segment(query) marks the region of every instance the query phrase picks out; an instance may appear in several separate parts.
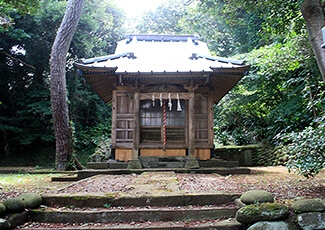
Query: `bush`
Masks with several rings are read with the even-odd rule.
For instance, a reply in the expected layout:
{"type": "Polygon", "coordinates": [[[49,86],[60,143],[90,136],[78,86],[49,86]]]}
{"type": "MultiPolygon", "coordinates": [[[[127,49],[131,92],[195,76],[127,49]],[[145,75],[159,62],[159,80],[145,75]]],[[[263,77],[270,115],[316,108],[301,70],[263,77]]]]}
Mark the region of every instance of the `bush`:
{"type": "Polygon", "coordinates": [[[287,165],[289,172],[293,171],[308,178],[316,175],[324,168],[325,160],[325,116],[321,117],[323,118],[318,119],[312,124],[310,126],[299,132],[292,132],[288,134],[281,134],[276,137],[279,141],[280,146],[278,151],[288,155],[289,159],[287,165]]]}

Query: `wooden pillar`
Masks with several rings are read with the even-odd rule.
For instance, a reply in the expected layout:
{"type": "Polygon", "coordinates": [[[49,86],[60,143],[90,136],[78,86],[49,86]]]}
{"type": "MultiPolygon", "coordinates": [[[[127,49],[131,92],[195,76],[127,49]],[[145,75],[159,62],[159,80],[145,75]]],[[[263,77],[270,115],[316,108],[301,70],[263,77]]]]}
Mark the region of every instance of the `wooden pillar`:
{"type": "Polygon", "coordinates": [[[188,119],[189,117],[188,122],[189,132],[188,136],[189,140],[188,157],[188,159],[185,165],[185,168],[199,168],[199,164],[197,160],[196,160],[194,156],[195,150],[195,106],[194,108],[195,102],[195,96],[194,91],[189,91],[190,96],[188,106],[188,119]]]}
{"type": "Polygon", "coordinates": [[[194,105],[195,103],[194,92],[190,92],[190,97],[188,105],[188,109],[189,113],[188,112],[189,117],[189,121],[188,125],[189,129],[189,143],[188,154],[190,158],[194,158],[195,142],[195,116],[194,105]]]}
{"type": "Polygon", "coordinates": [[[212,99],[212,95],[211,90],[209,90],[208,97],[208,123],[209,127],[208,132],[208,136],[209,140],[208,143],[212,149],[214,142],[214,112],[213,105],[214,103],[212,99]]]}
{"type": "Polygon", "coordinates": [[[133,156],[132,154],[133,159],[137,159],[139,155],[139,150],[140,132],[140,94],[139,92],[135,92],[134,95],[134,115],[133,128],[134,126],[133,135],[133,156]]]}
{"type": "Polygon", "coordinates": [[[117,91],[115,90],[113,90],[112,95],[112,119],[111,136],[112,144],[115,148],[116,142],[116,119],[117,121],[116,117],[117,95],[117,91]]]}
{"type": "Polygon", "coordinates": [[[139,91],[135,91],[134,94],[133,101],[134,99],[133,107],[134,105],[134,111],[133,130],[133,140],[132,159],[128,165],[128,169],[137,169],[142,168],[141,163],[139,160],[139,153],[140,133],[140,93],[139,91]]]}

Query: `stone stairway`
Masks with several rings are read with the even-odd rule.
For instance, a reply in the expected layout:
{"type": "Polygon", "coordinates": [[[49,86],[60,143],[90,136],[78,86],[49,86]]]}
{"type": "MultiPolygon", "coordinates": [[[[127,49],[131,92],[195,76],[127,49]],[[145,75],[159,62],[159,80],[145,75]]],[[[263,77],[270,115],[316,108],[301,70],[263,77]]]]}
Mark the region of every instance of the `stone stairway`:
{"type": "Polygon", "coordinates": [[[184,168],[187,160],[187,157],[177,156],[140,156],[139,159],[141,162],[143,168],[184,168]]]}
{"type": "MultiPolygon", "coordinates": [[[[31,211],[30,216],[32,222],[45,223],[66,223],[65,227],[74,224],[86,223],[109,224],[110,229],[144,229],[142,223],[160,222],[160,227],[148,226],[145,229],[240,229],[241,225],[233,219],[238,207],[234,206],[234,199],[238,198],[240,194],[233,194],[216,192],[210,193],[186,193],[180,189],[175,172],[145,172],[133,179],[124,189],[125,192],[100,192],[90,193],[85,191],[71,192],[71,186],[80,185],[87,187],[86,183],[95,183],[96,177],[89,178],[81,181],[72,183],[71,185],[52,194],[45,194],[42,196],[43,200],[43,208],[31,211]],[[140,227],[136,228],[133,223],[138,223],[140,227]],[[196,223],[192,226],[188,223],[196,223]]],[[[78,226],[74,225],[73,229],[101,229],[93,226],[88,228],[85,224],[78,226]]]]}
{"type": "MultiPolygon", "coordinates": [[[[139,159],[141,161],[142,167],[147,169],[152,168],[150,169],[159,168],[184,168],[186,161],[188,157],[184,156],[140,156],[139,159]]],[[[239,167],[239,161],[228,161],[223,159],[219,156],[217,156],[206,161],[199,161],[200,168],[213,168],[217,167],[230,168],[239,167]]],[[[126,169],[129,163],[125,162],[116,162],[113,161],[109,162],[91,162],[87,164],[87,169],[126,169]]]]}

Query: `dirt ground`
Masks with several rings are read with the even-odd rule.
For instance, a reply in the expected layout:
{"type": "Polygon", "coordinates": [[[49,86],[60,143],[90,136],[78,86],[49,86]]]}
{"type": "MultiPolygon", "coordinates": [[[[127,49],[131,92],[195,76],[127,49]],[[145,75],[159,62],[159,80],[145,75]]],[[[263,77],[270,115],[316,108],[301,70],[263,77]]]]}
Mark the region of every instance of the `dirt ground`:
{"type": "MultiPolygon", "coordinates": [[[[194,193],[212,193],[216,192],[233,193],[243,193],[248,190],[257,189],[267,190],[272,193],[278,202],[291,203],[297,199],[312,198],[325,199],[325,172],[323,171],[314,178],[308,179],[293,173],[289,173],[286,167],[276,166],[278,167],[254,167],[250,168],[252,172],[250,175],[235,175],[221,176],[214,174],[184,174],[176,173],[173,178],[161,180],[160,179],[148,174],[146,179],[141,186],[145,191],[146,185],[152,184],[163,194],[167,192],[194,193]]],[[[0,201],[11,197],[15,197],[22,193],[28,192],[45,193],[57,193],[59,188],[59,192],[81,193],[98,192],[121,193],[135,193],[134,187],[140,186],[138,181],[139,175],[134,174],[128,175],[101,175],[83,180],[79,182],[51,182],[51,178],[56,174],[0,174],[0,201]]]]}
{"type": "MultiPolygon", "coordinates": [[[[251,174],[247,175],[234,175],[222,176],[215,174],[183,174],[170,172],[163,175],[152,172],[139,175],[134,174],[128,175],[100,175],[82,180],[77,182],[52,182],[51,178],[59,175],[55,174],[0,174],[0,202],[11,197],[16,197],[22,193],[31,192],[35,192],[40,194],[49,193],[60,193],[64,192],[75,193],[90,193],[94,192],[111,193],[117,195],[121,194],[136,195],[151,194],[158,193],[162,195],[170,193],[234,193],[241,194],[248,190],[257,189],[261,189],[271,192],[274,196],[276,201],[290,205],[295,201],[301,199],[310,198],[325,199],[325,169],[314,178],[308,179],[293,173],[289,173],[285,167],[251,167],[251,174]]],[[[151,221],[119,223],[82,223],[78,224],[58,223],[43,223],[29,222],[15,229],[36,229],[69,228],[73,229],[106,228],[113,229],[134,228],[143,229],[147,227],[163,227],[180,226],[185,228],[193,226],[200,226],[204,225],[211,226],[218,223],[223,219],[217,219],[213,220],[155,222],[151,221]]],[[[129,209],[138,207],[108,207],[105,209],[129,209]]],[[[200,209],[206,207],[195,207],[191,206],[190,208],[200,209]]],[[[229,218],[228,221],[235,221],[235,218],[229,218]]],[[[143,207],[145,208],[160,208],[162,207],[143,207]]],[[[165,207],[172,209],[179,207],[165,207]]],[[[60,207],[63,209],[72,207],[60,207]]]]}

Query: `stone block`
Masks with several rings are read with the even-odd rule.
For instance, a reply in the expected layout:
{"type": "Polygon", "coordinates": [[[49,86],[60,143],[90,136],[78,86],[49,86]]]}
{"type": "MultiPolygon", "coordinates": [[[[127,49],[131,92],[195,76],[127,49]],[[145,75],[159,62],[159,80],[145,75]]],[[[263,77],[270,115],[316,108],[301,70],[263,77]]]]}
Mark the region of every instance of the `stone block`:
{"type": "Polygon", "coordinates": [[[105,162],[88,162],[87,165],[87,169],[108,169],[109,167],[109,163],[105,162]]]}
{"type": "Polygon", "coordinates": [[[194,158],[188,158],[185,165],[185,168],[190,168],[188,169],[194,168],[198,168],[200,167],[198,161],[194,158]]]}
{"type": "Polygon", "coordinates": [[[6,200],[2,203],[6,206],[6,210],[11,213],[19,213],[24,211],[25,209],[25,204],[21,199],[17,198],[10,198],[6,200]]]}
{"type": "Polygon", "coordinates": [[[325,229],[325,215],[324,213],[320,213],[310,212],[312,213],[307,213],[299,214],[297,218],[298,225],[299,225],[301,229],[305,230],[324,229],[325,229]]]}
{"type": "Polygon", "coordinates": [[[301,200],[297,201],[294,203],[292,205],[293,210],[297,213],[315,212],[321,212],[325,209],[325,205],[320,201],[312,199],[304,199],[306,200],[301,200]]]}
{"type": "Polygon", "coordinates": [[[24,193],[17,197],[20,199],[24,201],[26,208],[30,208],[34,209],[39,208],[42,203],[42,199],[41,196],[35,193],[24,193]]]}
{"type": "Polygon", "coordinates": [[[289,215],[289,211],[288,207],[282,204],[278,203],[263,203],[259,205],[248,205],[244,207],[239,209],[236,214],[236,220],[244,224],[253,224],[257,222],[264,221],[272,221],[283,220],[289,215]]]}
{"type": "Polygon", "coordinates": [[[122,162],[109,162],[109,169],[126,169],[128,165],[128,163],[122,162]]]}
{"type": "Polygon", "coordinates": [[[142,167],[141,163],[139,159],[133,159],[129,161],[127,169],[142,169],[142,167]]]}
{"type": "Polygon", "coordinates": [[[250,226],[247,230],[290,230],[288,229],[292,230],[292,227],[289,227],[288,224],[282,221],[264,221],[262,222],[258,222],[250,226]]]}
{"type": "Polygon", "coordinates": [[[11,225],[10,222],[5,219],[0,218],[0,229],[6,230],[7,229],[11,229],[11,225]]]}
{"type": "Polygon", "coordinates": [[[11,228],[15,228],[20,225],[24,224],[27,220],[28,215],[27,212],[23,212],[21,213],[11,214],[13,215],[9,216],[8,220],[11,225],[11,228]]]}
{"type": "Polygon", "coordinates": [[[0,205],[0,217],[5,213],[6,209],[5,204],[4,206],[1,202],[0,205]]]}
{"type": "Polygon", "coordinates": [[[274,202],[274,198],[272,194],[266,191],[262,190],[252,190],[245,192],[240,198],[241,201],[246,204],[251,205],[249,204],[264,203],[270,203],[274,202]]]}

